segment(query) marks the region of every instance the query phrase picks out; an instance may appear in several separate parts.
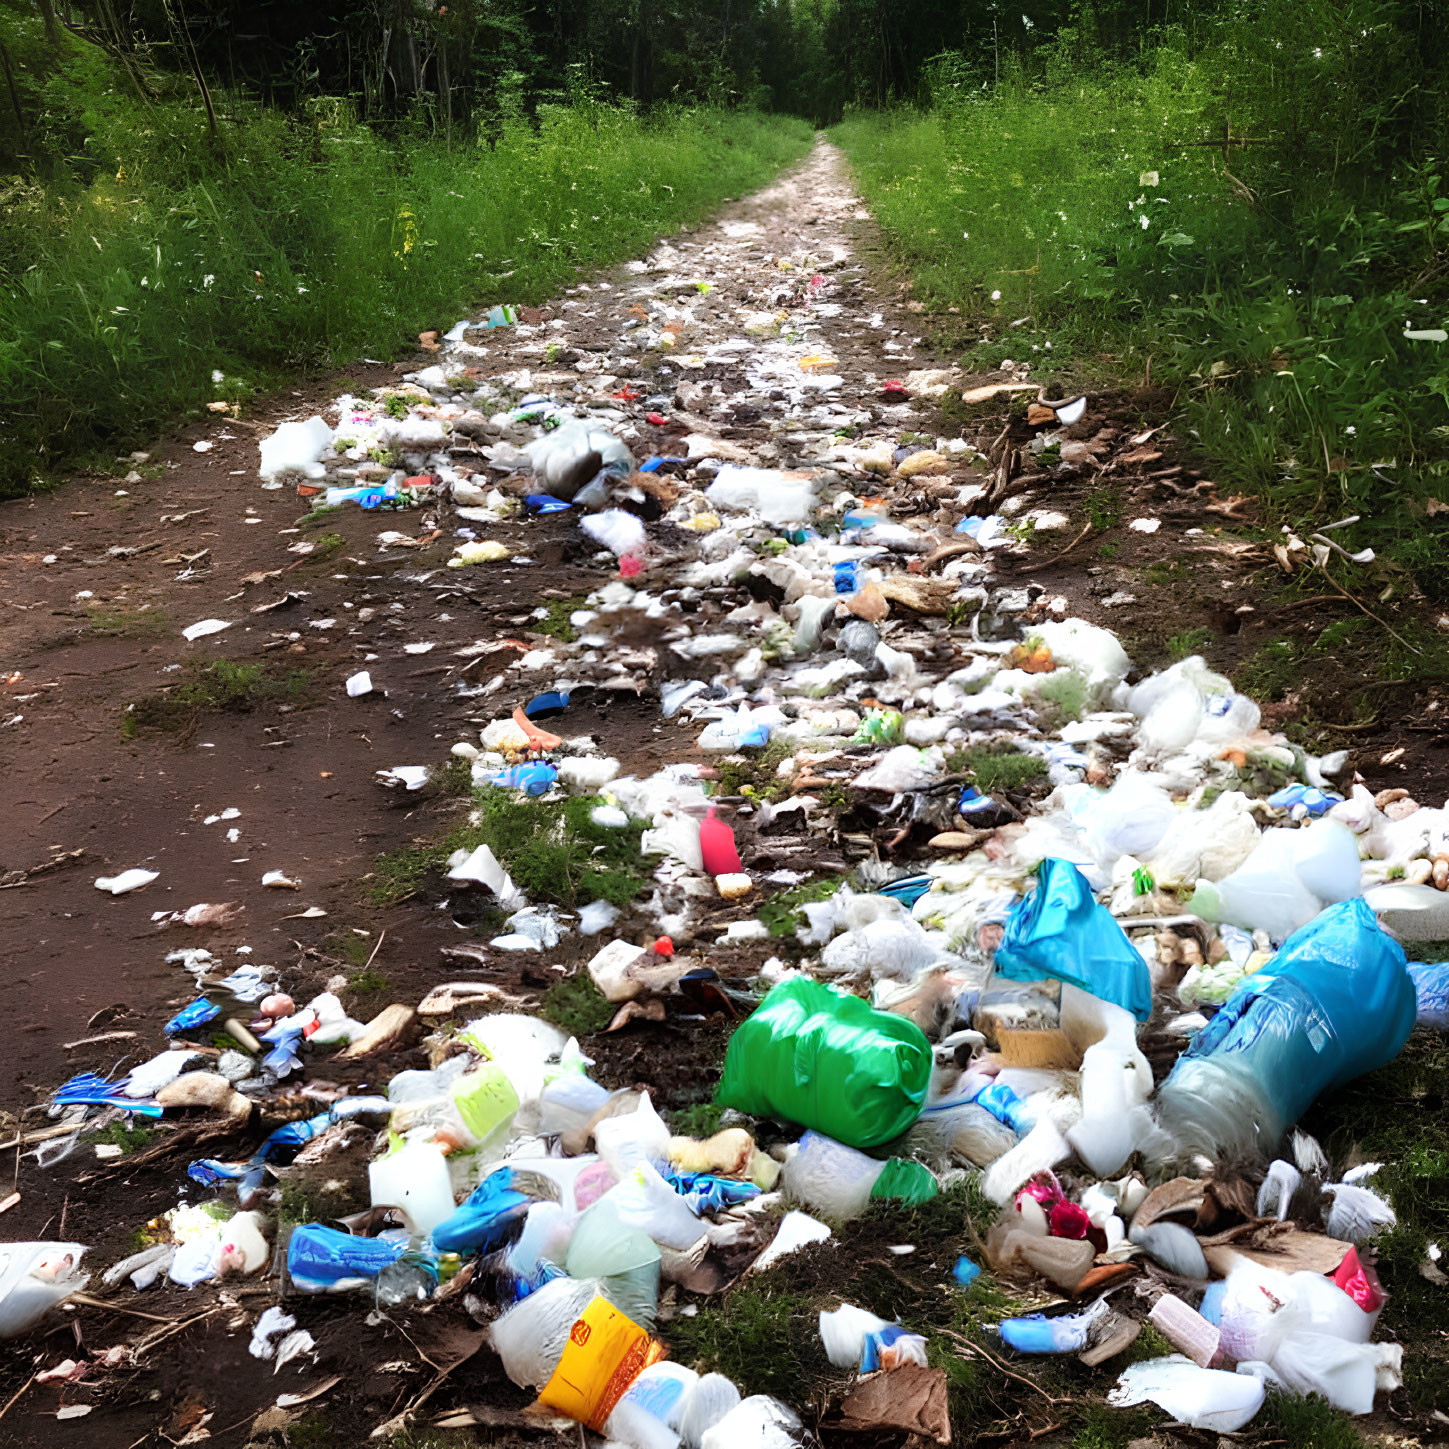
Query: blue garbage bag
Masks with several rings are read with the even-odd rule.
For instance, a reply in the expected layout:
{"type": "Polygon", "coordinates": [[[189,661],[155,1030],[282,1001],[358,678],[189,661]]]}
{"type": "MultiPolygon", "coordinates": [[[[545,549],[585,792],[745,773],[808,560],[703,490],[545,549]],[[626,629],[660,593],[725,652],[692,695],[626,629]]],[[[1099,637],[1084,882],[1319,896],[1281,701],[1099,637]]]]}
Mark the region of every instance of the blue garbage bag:
{"type": "Polygon", "coordinates": [[[1414,983],[1417,999],[1417,1020],[1420,1025],[1449,1031],[1449,962],[1435,964],[1409,963],[1408,971],[1414,983]]]}
{"type": "Polygon", "coordinates": [[[1018,981],[1060,980],[1128,1010],[1139,1021],[1147,1021],[1152,1009],[1152,989],[1149,968],[1108,909],[1098,904],[1086,880],[1071,862],[1049,858],[1040,864],[1037,887],[1014,909],[1007,922],[1004,937],[995,954],[995,970],[1001,975],[1018,981]]]}
{"type": "Polygon", "coordinates": [[[1159,1123],[1171,1132],[1182,1129],[1191,1145],[1200,1148],[1244,1145],[1255,1130],[1260,1147],[1270,1151],[1320,1095],[1386,1064],[1400,1052],[1416,1022],[1416,994],[1402,947],[1383,930],[1369,905],[1361,898],[1332,905],[1289,937],[1265,967],[1243,981],[1178,1062],[1159,1092],[1159,1123]]]}

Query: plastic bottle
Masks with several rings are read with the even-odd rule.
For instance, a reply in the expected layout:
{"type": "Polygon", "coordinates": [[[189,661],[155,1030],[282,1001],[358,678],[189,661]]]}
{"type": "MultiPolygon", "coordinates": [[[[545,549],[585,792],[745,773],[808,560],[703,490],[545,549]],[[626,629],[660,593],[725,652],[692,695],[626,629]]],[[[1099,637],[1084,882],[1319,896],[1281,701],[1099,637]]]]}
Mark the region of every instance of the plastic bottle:
{"type": "Polygon", "coordinates": [[[1087,1347],[1092,1325],[1108,1310],[1107,1300],[1100,1299],[1088,1309],[1075,1314],[1050,1316],[1040,1313],[1005,1319],[999,1323],[998,1330],[1004,1342],[1018,1352],[1032,1354],[1054,1354],[1078,1352],[1087,1347]]]}
{"type": "Polygon", "coordinates": [[[370,1199],[373,1206],[392,1206],[401,1210],[414,1234],[427,1235],[453,1215],[455,1206],[446,1157],[435,1144],[423,1141],[409,1141],[390,1155],[368,1164],[370,1199]]]}
{"type": "Polygon", "coordinates": [[[1159,1155],[1175,1156],[1201,1152],[1213,1159],[1223,1152],[1250,1147],[1272,1154],[1284,1134],[1321,1093],[1389,1062],[1403,1046],[1414,1025],[1417,1001],[1402,948],[1382,930],[1367,903],[1360,899],[1332,905],[1286,941],[1267,967],[1243,981],[1205,1029],[1199,1032],[1156,1094],[1156,1115],[1167,1144],[1159,1155]]]}
{"type": "Polygon", "coordinates": [[[657,1312],[661,1256],[657,1244],[644,1232],[623,1223],[614,1204],[607,1197],[590,1207],[578,1221],[568,1245],[566,1271],[574,1278],[600,1279],[602,1293],[633,1321],[651,1329],[657,1312]]]}

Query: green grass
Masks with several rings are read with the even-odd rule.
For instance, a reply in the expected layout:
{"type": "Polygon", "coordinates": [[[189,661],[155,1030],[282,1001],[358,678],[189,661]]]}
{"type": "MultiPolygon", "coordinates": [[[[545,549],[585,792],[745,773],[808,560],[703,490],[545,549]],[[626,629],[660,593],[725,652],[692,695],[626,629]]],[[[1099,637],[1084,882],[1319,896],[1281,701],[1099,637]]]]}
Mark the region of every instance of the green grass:
{"type": "Polygon", "coordinates": [[[1170,636],[1166,642],[1166,647],[1169,657],[1174,661],[1179,661],[1194,655],[1203,654],[1213,643],[1217,637],[1213,630],[1204,626],[1198,626],[1170,636]]]}
{"type": "Polygon", "coordinates": [[[1045,777],[1047,772],[1045,763],[1038,757],[1025,754],[1010,746],[984,746],[954,752],[945,762],[953,773],[970,773],[983,794],[989,794],[998,790],[1018,791],[1045,777]]]}
{"type": "Polygon", "coordinates": [[[138,1151],[156,1140],[160,1133],[158,1128],[141,1119],[114,1122],[89,1136],[88,1140],[93,1143],[120,1146],[125,1154],[138,1151]]]}
{"type": "Polygon", "coordinates": [[[720,1122],[724,1109],[715,1102],[696,1102],[690,1106],[670,1111],[668,1121],[673,1134],[705,1141],[720,1130],[720,1122]]]}
{"type": "Polygon", "coordinates": [[[347,982],[347,990],[357,997],[373,997],[386,992],[391,986],[390,978],[373,968],[365,966],[363,969],[350,975],[347,982]]]}
{"type": "Polygon", "coordinates": [[[544,996],[540,1012],[543,1017],[573,1037],[583,1037],[603,1030],[614,1017],[617,1008],[609,1002],[585,970],[552,984],[544,996]]]}
{"type": "MultiPolygon", "coordinates": [[[[1404,335],[1445,325],[1449,210],[1443,113],[1416,110],[1412,27],[1375,19],[1367,30],[1330,0],[1250,0],[1175,29],[1134,29],[1133,56],[1099,50],[1086,9],[1027,59],[1004,60],[999,85],[974,55],[940,57],[928,83],[934,110],[856,111],[834,130],[918,297],[970,369],[1026,359],[1059,396],[1080,386],[1161,384],[1176,438],[1209,469],[1220,491],[1256,494],[1270,528],[1283,521],[1305,531],[1356,512],[1364,521],[1336,536],[1350,551],[1372,543],[1381,562],[1354,575],[1370,594],[1411,581],[1435,602],[1449,599],[1449,517],[1429,513],[1429,500],[1449,498],[1449,346],[1404,335]],[[1222,152],[1194,141],[1232,131],[1290,142],[1222,152]]],[[[1117,523],[1122,505],[1100,486],[1087,496],[1088,518],[1099,531],[1117,523]]]]}
{"type": "Polygon", "coordinates": [[[122,717],[122,734],[130,739],[143,731],[165,732],[187,738],[206,715],[250,712],[266,705],[295,704],[303,698],[312,680],[312,673],[304,669],[280,670],[267,666],[220,659],[190,666],[179,682],[132,703],[122,717]]]}
{"type": "Polygon", "coordinates": [[[1318,1396],[1302,1398],[1280,1391],[1269,1391],[1263,1408],[1250,1426],[1254,1436],[1269,1441],[1315,1449],[1365,1449],[1365,1442],[1349,1416],[1318,1396]]]}
{"type": "Polygon", "coordinates": [[[314,529],[321,526],[332,516],[342,511],[343,505],[329,505],[323,504],[314,508],[298,520],[296,526],[304,531],[314,529]]]}
{"type": "Polygon", "coordinates": [[[129,609],[118,607],[103,607],[92,610],[88,622],[89,633],[99,637],[115,637],[135,639],[155,638],[167,632],[168,621],[164,611],[149,608],[129,609]]]}
{"type": "Polygon", "coordinates": [[[209,402],[255,396],[308,368],[347,366],[363,354],[392,359],[414,347],[420,329],[450,325],[480,305],[542,301],[584,268],[635,255],[660,235],[763,183],[809,147],[812,132],[803,121],[661,104],[646,120],[626,105],[579,98],[576,104],[543,103],[527,115],[517,94],[503,95],[493,138],[448,143],[406,123],[387,135],[357,122],[347,100],[317,97],[296,117],[228,91],[220,143],[212,145],[189,79],[143,66],[156,98],[142,102],[105,52],[62,31],[58,52],[45,45],[37,14],[5,15],[5,38],[32,133],[57,138],[53,176],[9,188],[0,215],[0,380],[0,496],[16,496],[90,456],[107,460],[209,402]]]}
{"type": "Polygon", "coordinates": [[[785,937],[792,936],[807,925],[807,918],[800,908],[806,904],[827,900],[845,884],[844,879],[836,877],[804,882],[781,891],[762,902],[757,912],[759,920],[766,925],[772,937],[785,937]]]}
{"type": "Polygon", "coordinates": [[[599,898],[621,907],[632,901],[645,886],[648,870],[640,851],[643,821],[618,830],[595,825],[590,817],[601,801],[598,797],[578,797],[553,802],[521,797],[501,788],[486,787],[473,793],[476,807],[469,821],[452,829],[439,839],[422,842],[378,857],[372,872],[369,899],[373,905],[389,906],[431,887],[441,890],[447,859],[456,850],[488,845],[520,889],[534,901],[577,907],[599,898]]]}
{"type": "Polygon", "coordinates": [[[531,622],[528,627],[530,631],[555,638],[564,643],[574,643],[580,635],[570,621],[570,615],[586,607],[586,599],[582,596],[557,600],[551,600],[544,604],[544,616],[531,622]]]}

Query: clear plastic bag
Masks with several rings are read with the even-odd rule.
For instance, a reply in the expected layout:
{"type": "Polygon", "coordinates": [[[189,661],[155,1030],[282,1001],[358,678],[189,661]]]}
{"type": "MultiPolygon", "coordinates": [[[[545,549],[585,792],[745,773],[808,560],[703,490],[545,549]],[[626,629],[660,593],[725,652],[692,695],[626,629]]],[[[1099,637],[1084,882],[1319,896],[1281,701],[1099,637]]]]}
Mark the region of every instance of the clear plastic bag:
{"type": "Polygon", "coordinates": [[[41,1320],[48,1311],[73,1293],[84,1289],[91,1275],[79,1271],[80,1260],[88,1250],[85,1245],[70,1242],[39,1241],[0,1244],[0,1339],[10,1339],[25,1334],[41,1320]]]}
{"type": "Polygon", "coordinates": [[[860,1216],[869,1204],[872,1191],[886,1164],[813,1130],[803,1135],[781,1172],[780,1186],[787,1196],[832,1220],[842,1222],[860,1216]]]}
{"type": "Polygon", "coordinates": [[[521,1387],[540,1388],[547,1383],[557,1367],[575,1323],[597,1294],[597,1284],[562,1276],[548,1282],[497,1319],[489,1331],[490,1341],[511,1381],[521,1387]]]}

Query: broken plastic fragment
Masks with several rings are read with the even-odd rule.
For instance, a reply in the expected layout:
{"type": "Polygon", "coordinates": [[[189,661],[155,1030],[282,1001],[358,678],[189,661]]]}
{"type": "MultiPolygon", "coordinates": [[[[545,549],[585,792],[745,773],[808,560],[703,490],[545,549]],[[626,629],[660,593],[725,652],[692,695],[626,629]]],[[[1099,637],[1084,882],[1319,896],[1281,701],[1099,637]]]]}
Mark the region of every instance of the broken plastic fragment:
{"type": "Polygon", "coordinates": [[[95,882],[95,887],[117,896],[136,890],[159,878],[159,872],[146,870],[142,868],[131,868],[114,877],[100,877],[95,882]]]}

